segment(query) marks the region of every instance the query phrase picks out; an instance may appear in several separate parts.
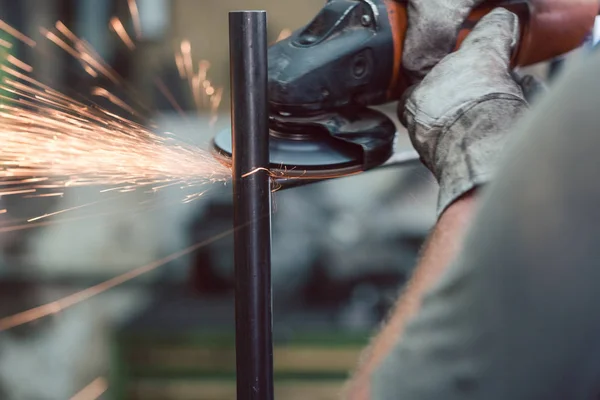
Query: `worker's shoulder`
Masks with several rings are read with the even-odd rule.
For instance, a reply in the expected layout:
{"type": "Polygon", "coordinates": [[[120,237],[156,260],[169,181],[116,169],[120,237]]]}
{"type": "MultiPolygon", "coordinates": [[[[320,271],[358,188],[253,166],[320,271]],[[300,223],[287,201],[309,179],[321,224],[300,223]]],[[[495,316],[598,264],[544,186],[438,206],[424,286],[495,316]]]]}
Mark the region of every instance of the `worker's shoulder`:
{"type": "Polygon", "coordinates": [[[590,138],[590,132],[595,131],[600,124],[600,80],[597,75],[600,70],[600,48],[594,51],[581,51],[571,56],[564,66],[561,72],[549,86],[549,91],[534,104],[528,116],[515,127],[514,131],[515,145],[525,149],[527,143],[553,142],[552,147],[562,148],[566,147],[577,147],[573,141],[582,139],[586,142],[592,141],[595,149],[600,145],[600,134],[590,138]]]}
{"type": "MultiPolygon", "coordinates": [[[[581,111],[581,104],[591,101],[591,104],[595,105],[600,97],[600,80],[598,74],[600,70],[600,48],[597,48],[592,51],[580,51],[571,57],[565,65],[564,70],[560,75],[554,84],[552,84],[550,94],[554,96],[553,101],[563,101],[566,108],[577,108],[581,111]],[[567,96],[563,98],[560,96],[567,96]]],[[[596,117],[600,118],[600,113],[595,113],[596,117]]],[[[593,109],[596,107],[589,107],[593,109]]]]}

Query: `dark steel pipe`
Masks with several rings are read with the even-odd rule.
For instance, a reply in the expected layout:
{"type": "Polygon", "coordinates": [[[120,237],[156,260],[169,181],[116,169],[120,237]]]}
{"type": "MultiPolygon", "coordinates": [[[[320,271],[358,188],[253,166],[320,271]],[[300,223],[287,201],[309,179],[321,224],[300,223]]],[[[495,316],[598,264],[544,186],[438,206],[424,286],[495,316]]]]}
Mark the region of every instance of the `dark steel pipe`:
{"type": "Polygon", "coordinates": [[[231,92],[232,109],[232,140],[234,225],[238,228],[234,234],[236,339],[237,400],[273,400],[273,361],[271,287],[271,202],[270,179],[266,170],[259,169],[269,167],[268,97],[267,92],[267,54],[266,11],[236,11],[229,14],[231,92]]]}

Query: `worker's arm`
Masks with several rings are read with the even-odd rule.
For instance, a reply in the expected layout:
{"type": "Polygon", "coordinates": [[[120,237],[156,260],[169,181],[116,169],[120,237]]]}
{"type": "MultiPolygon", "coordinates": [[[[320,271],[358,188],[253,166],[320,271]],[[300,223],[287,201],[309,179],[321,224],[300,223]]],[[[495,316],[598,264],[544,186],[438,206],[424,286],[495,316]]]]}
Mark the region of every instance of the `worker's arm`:
{"type": "MultiPolygon", "coordinates": [[[[517,16],[500,8],[484,18],[465,41],[459,51],[445,58],[414,90],[401,110],[401,118],[408,129],[412,142],[425,164],[434,174],[440,185],[438,204],[439,220],[426,246],[422,257],[409,284],[387,324],[366,353],[355,377],[348,387],[346,397],[350,399],[369,399],[371,377],[398,342],[402,341],[406,325],[418,313],[425,294],[437,284],[461,249],[477,203],[475,191],[490,180],[499,154],[503,147],[512,125],[528,108],[521,89],[510,74],[510,57],[519,37],[517,16]]],[[[435,329],[434,323],[428,329],[435,329]]]]}
{"type": "MultiPolygon", "coordinates": [[[[408,320],[418,311],[423,294],[435,284],[461,248],[465,234],[475,210],[476,196],[475,192],[470,192],[453,203],[440,218],[433,231],[425,247],[419,264],[399,300],[389,320],[373,345],[371,352],[371,365],[378,365],[399,338],[408,320]]],[[[373,372],[372,367],[368,368],[373,372]]]]}
{"type": "Polygon", "coordinates": [[[400,338],[406,323],[418,311],[422,295],[436,282],[455,256],[459,250],[470,221],[474,213],[477,196],[473,190],[457,200],[443,213],[428,240],[419,263],[412,277],[382,330],[376,337],[371,345],[366,351],[353,379],[346,388],[345,399],[350,400],[364,400],[369,399],[371,377],[373,373],[400,338]]]}
{"type": "Polygon", "coordinates": [[[600,187],[598,176],[600,169],[600,114],[598,110],[600,83],[596,73],[600,67],[600,53],[584,59],[557,82],[551,93],[514,127],[493,179],[478,195],[477,208],[461,250],[436,283],[422,296],[419,310],[404,327],[401,336],[371,376],[372,400],[586,400],[599,398],[600,389],[600,259],[600,187]]]}

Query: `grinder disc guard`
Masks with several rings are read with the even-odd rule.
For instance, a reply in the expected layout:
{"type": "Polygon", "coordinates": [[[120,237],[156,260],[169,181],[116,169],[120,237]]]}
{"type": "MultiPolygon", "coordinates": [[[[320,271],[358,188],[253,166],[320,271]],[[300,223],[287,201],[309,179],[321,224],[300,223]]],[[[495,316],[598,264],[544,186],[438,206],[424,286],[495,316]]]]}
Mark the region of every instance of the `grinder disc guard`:
{"type": "MultiPolygon", "coordinates": [[[[394,123],[385,115],[377,111],[366,108],[352,108],[334,112],[324,113],[301,117],[277,114],[271,115],[269,123],[270,131],[269,139],[270,161],[270,169],[273,174],[281,178],[323,179],[348,175],[371,169],[385,163],[393,153],[396,129],[394,123]]],[[[217,158],[227,165],[231,167],[232,147],[230,130],[223,130],[213,139],[213,149],[217,158]]]]}

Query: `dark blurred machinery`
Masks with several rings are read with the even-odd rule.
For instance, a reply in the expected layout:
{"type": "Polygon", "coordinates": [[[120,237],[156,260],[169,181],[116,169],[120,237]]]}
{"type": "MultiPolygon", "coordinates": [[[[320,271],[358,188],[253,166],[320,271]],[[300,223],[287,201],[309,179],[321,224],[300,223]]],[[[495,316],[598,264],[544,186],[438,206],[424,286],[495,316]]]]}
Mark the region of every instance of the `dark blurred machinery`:
{"type": "MultiPolygon", "coordinates": [[[[407,23],[407,1],[387,0],[330,0],[310,23],[287,38],[271,46],[268,55],[268,92],[270,108],[270,169],[282,186],[297,184],[297,180],[312,181],[350,175],[381,166],[393,157],[396,132],[393,122],[383,114],[367,107],[399,99],[412,82],[401,66],[402,52],[407,23]]],[[[479,19],[496,6],[502,6],[516,13],[520,19],[522,36],[519,47],[514,55],[514,66],[526,66],[551,59],[579,47],[590,32],[599,9],[599,0],[507,0],[486,2],[472,13],[459,35],[458,46],[479,19]]],[[[230,131],[223,131],[214,138],[215,156],[225,164],[231,165],[232,148],[230,131]]]]}
{"type": "MultiPolygon", "coordinates": [[[[277,192],[274,197],[273,244],[273,292],[276,299],[275,307],[282,310],[327,308],[337,310],[340,322],[348,305],[362,293],[379,292],[377,300],[364,319],[363,326],[370,327],[373,317],[377,320],[383,316],[400,285],[410,273],[421,245],[435,217],[425,209],[429,206],[432,210],[435,202],[435,187],[424,167],[416,166],[402,171],[376,172],[367,183],[364,177],[354,177],[330,183],[302,187],[291,191],[277,192]],[[360,197],[352,195],[352,188],[359,186],[365,190],[360,197]],[[346,201],[338,200],[341,195],[346,201]]],[[[191,277],[193,290],[199,294],[220,298],[232,293],[234,286],[232,240],[227,238],[201,250],[194,256],[191,277]]],[[[189,226],[190,240],[195,243],[231,227],[232,204],[229,195],[213,196],[189,226]]]]}

